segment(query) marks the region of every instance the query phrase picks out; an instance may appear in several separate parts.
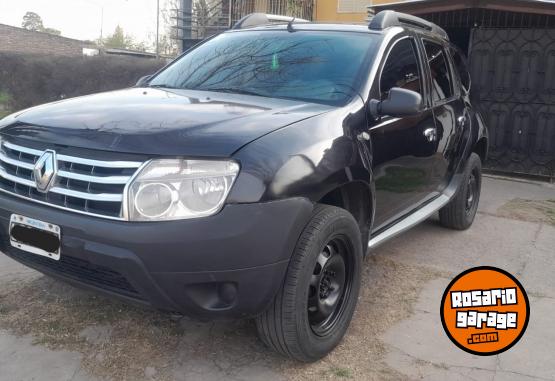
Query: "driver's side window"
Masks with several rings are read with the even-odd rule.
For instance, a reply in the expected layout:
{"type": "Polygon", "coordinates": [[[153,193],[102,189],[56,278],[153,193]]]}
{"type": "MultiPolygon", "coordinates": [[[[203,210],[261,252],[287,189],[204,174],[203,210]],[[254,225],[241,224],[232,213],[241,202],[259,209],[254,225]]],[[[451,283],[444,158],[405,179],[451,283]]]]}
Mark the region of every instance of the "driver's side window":
{"type": "Polygon", "coordinates": [[[381,100],[386,99],[391,88],[396,87],[414,91],[422,95],[422,83],[416,51],[415,42],[410,38],[405,38],[394,45],[389,54],[382,71],[382,75],[380,79],[380,84],[381,100]]]}

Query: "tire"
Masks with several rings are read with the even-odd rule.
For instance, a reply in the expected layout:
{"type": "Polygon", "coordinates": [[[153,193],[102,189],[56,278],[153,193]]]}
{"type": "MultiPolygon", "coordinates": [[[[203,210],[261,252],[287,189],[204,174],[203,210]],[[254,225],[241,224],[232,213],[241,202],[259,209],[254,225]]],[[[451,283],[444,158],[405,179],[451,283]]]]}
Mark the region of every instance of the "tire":
{"type": "Polygon", "coordinates": [[[472,225],[477,211],[480,197],[482,179],[481,172],[481,159],[476,153],[472,153],[466,165],[462,182],[454,198],[444,207],[439,212],[440,223],[445,227],[457,230],[466,230],[472,225]]]}
{"type": "Polygon", "coordinates": [[[311,219],[300,236],[290,262],[284,282],[268,309],[255,319],[259,338],[270,348],[287,357],[303,362],[313,362],[327,355],[337,346],[347,331],[356,307],[360,286],[363,255],[360,230],[353,216],[345,210],[333,206],[317,205],[311,219]]]}

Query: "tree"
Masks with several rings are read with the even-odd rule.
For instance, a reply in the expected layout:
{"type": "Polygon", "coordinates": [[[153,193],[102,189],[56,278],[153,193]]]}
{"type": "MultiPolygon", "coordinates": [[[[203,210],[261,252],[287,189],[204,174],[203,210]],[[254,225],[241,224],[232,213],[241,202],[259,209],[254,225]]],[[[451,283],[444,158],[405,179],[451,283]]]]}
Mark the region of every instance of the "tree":
{"type": "Polygon", "coordinates": [[[41,16],[34,12],[29,11],[23,16],[22,27],[28,30],[47,33],[55,35],[61,35],[61,31],[53,28],[48,28],[44,27],[43,22],[41,16]]]}
{"type": "Polygon", "coordinates": [[[206,29],[208,25],[210,17],[210,8],[206,0],[199,0],[194,3],[194,7],[193,11],[196,16],[197,33],[197,37],[203,38],[205,37],[206,29]]]}
{"type": "Polygon", "coordinates": [[[165,0],[161,8],[161,24],[159,40],[159,45],[160,53],[168,55],[178,55],[178,44],[177,39],[173,38],[179,33],[173,28],[178,24],[174,17],[177,15],[177,11],[180,7],[180,0],[165,0]]]}
{"type": "Polygon", "coordinates": [[[23,17],[22,26],[22,27],[28,30],[34,31],[38,31],[40,32],[44,30],[44,27],[42,19],[37,13],[28,11],[23,17]]]}
{"type": "Polygon", "coordinates": [[[133,48],[134,44],[133,40],[129,35],[125,35],[124,31],[122,27],[118,25],[115,29],[113,34],[105,38],[102,42],[103,46],[107,48],[125,49],[129,49],[133,48]]]}
{"type": "Polygon", "coordinates": [[[54,35],[61,35],[61,31],[53,28],[44,28],[42,31],[42,32],[54,35]]]}

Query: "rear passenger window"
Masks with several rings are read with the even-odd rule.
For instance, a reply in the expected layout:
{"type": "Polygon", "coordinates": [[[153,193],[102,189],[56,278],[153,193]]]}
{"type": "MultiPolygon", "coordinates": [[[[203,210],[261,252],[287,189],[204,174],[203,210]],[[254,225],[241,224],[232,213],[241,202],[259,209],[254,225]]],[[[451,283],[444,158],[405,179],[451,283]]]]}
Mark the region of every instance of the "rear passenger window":
{"type": "Polygon", "coordinates": [[[452,55],[454,66],[458,74],[461,81],[461,85],[467,94],[470,90],[471,82],[470,74],[469,73],[467,61],[463,54],[454,48],[450,49],[452,55]]]}
{"type": "Polygon", "coordinates": [[[380,89],[382,99],[386,99],[391,88],[397,87],[414,91],[422,94],[422,89],[420,73],[414,42],[410,39],[406,38],[396,43],[390,52],[383,69],[380,81],[380,89]]]}
{"type": "Polygon", "coordinates": [[[432,90],[433,98],[435,102],[450,98],[453,96],[453,89],[451,77],[444,50],[442,46],[428,41],[424,41],[428,61],[431,72],[432,82],[432,90]]]}

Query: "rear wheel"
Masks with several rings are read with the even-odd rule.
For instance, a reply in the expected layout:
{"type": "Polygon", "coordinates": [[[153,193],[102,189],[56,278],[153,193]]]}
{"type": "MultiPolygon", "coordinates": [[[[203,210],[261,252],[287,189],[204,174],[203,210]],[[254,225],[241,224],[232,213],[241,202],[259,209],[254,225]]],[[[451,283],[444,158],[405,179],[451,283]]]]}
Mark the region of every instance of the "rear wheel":
{"type": "Polygon", "coordinates": [[[446,227],[458,230],[464,230],[469,228],[473,223],[478,207],[481,190],[481,159],[476,153],[472,153],[466,165],[463,180],[457,193],[450,203],[440,210],[439,215],[441,224],[446,227]]]}
{"type": "Polygon", "coordinates": [[[286,356],[305,362],[315,361],[325,356],[339,343],[347,330],[354,312],[360,287],[362,256],[362,246],[359,228],[351,214],[344,210],[333,206],[318,205],[310,221],[304,230],[297,244],[283,284],[270,307],[256,319],[259,336],[269,347],[286,356]]]}

